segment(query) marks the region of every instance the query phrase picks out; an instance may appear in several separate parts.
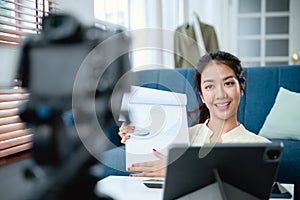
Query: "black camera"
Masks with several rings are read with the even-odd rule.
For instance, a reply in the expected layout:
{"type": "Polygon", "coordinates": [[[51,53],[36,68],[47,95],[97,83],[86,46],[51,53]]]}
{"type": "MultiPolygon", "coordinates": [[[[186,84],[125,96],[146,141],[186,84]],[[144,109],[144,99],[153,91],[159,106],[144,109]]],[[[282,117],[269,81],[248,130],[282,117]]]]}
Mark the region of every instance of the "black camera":
{"type": "Polygon", "coordinates": [[[114,121],[113,109],[120,106],[122,94],[129,89],[129,80],[121,78],[130,68],[130,64],[128,54],[130,39],[123,30],[105,25],[105,28],[82,26],[75,17],[63,14],[45,16],[43,20],[43,29],[40,34],[29,36],[22,42],[19,66],[19,77],[22,82],[22,86],[30,92],[30,99],[20,107],[20,114],[21,118],[33,132],[33,164],[25,170],[27,177],[32,177],[43,179],[42,184],[37,185],[33,196],[28,199],[68,199],[74,197],[92,198],[81,195],[94,193],[86,178],[90,167],[99,163],[94,155],[98,155],[107,148],[109,141],[106,126],[114,121]],[[42,178],[37,175],[40,170],[44,171],[42,178]],[[113,92],[120,95],[114,95],[117,99],[112,100],[113,92]],[[122,83],[115,87],[121,79],[122,83]]]}

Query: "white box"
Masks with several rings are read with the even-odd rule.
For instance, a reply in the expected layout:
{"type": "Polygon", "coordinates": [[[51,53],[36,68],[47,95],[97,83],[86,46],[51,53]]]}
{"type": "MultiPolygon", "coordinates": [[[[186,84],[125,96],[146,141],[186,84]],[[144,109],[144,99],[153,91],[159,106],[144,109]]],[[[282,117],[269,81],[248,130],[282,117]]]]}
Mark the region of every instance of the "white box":
{"type": "MultiPolygon", "coordinates": [[[[153,155],[153,148],[166,155],[167,155],[169,144],[184,144],[189,145],[189,139],[186,108],[187,100],[186,95],[184,94],[141,87],[133,86],[131,88],[131,92],[124,94],[122,101],[121,110],[127,110],[129,114],[130,124],[136,127],[135,132],[131,134],[131,138],[126,141],[126,169],[135,163],[158,160],[159,159],[153,155]]],[[[121,121],[125,120],[124,116],[121,115],[119,119],[121,121]]]]}

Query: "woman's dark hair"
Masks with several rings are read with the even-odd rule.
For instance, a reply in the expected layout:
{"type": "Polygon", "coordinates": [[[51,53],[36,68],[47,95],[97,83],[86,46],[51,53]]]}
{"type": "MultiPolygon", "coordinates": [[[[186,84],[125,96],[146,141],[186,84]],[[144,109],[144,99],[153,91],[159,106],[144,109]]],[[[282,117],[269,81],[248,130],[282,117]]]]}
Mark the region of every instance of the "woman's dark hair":
{"type": "MultiPolygon", "coordinates": [[[[212,62],[213,61],[217,63],[223,64],[228,66],[229,67],[233,70],[242,90],[244,93],[244,87],[246,79],[245,76],[244,72],[241,65],[241,61],[235,56],[227,52],[221,51],[217,51],[215,52],[209,53],[201,57],[196,67],[195,84],[198,89],[199,93],[202,94],[201,85],[201,75],[206,66],[212,62]]],[[[209,117],[209,111],[205,104],[206,103],[201,102],[199,106],[200,115],[199,119],[199,123],[204,123],[209,117]]]]}

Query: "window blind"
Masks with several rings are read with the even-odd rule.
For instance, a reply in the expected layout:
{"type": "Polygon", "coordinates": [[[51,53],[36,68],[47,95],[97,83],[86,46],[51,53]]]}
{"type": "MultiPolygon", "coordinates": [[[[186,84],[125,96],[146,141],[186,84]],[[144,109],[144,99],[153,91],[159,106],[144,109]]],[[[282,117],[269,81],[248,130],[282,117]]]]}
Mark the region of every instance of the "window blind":
{"type": "Polygon", "coordinates": [[[56,4],[54,0],[1,0],[0,3],[0,44],[16,44],[20,43],[22,37],[27,34],[38,33],[40,32],[41,28],[42,17],[56,10],[56,4]]]}
{"type": "Polygon", "coordinates": [[[29,129],[27,129],[25,125],[19,117],[19,108],[20,104],[28,99],[29,94],[23,89],[19,87],[8,89],[1,89],[0,92],[0,164],[6,163],[10,156],[31,149],[32,144],[32,135],[29,129]]]}
{"type": "MultiPolygon", "coordinates": [[[[11,87],[13,88],[0,89],[0,164],[4,164],[11,161],[30,155],[30,150],[32,147],[32,134],[19,117],[19,104],[29,99],[29,95],[26,90],[25,90],[20,87],[11,87]]],[[[38,34],[42,27],[42,17],[54,12],[56,9],[56,4],[54,0],[0,0],[0,49],[2,45],[18,45],[27,34],[38,34]]]]}

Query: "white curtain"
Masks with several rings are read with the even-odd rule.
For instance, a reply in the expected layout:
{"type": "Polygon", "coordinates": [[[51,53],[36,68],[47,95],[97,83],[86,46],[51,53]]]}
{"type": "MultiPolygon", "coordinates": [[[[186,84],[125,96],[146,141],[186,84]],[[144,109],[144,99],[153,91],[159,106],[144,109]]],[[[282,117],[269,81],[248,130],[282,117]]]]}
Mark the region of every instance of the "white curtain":
{"type": "Polygon", "coordinates": [[[175,29],[184,22],[184,0],[128,0],[129,4],[128,6],[129,20],[129,30],[131,30],[133,34],[132,43],[133,47],[132,56],[133,67],[137,70],[148,68],[174,68],[173,45],[173,38],[175,29]]]}

